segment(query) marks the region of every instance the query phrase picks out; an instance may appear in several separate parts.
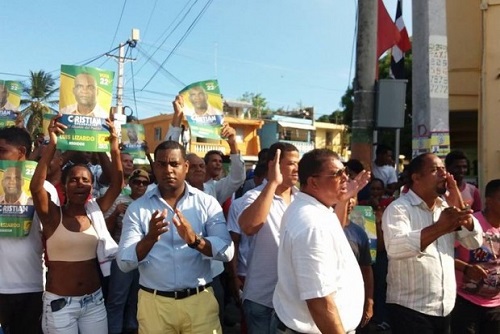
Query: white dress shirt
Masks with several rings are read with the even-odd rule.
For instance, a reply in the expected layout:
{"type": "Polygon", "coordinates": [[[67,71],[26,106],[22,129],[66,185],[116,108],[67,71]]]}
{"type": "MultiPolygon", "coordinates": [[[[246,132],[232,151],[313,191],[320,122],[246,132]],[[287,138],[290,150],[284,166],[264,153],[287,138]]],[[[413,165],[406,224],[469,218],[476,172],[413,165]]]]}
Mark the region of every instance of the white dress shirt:
{"type": "Polygon", "coordinates": [[[440,237],[421,251],[421,233],[423,229],[433,224],[438,220],[441,212],[449,205],[439,197],[432,209],[416,194],[411,189],[407,194],[394,201],[386,208],[382,220],[382,227],[384,234],[384,239],[389,260],[387,280],[387,303],[394,303],[431,316],[447,316],[454,307],[456,294],[456,287],[454,261],[454,248],[456,240],[469,249],[478,248],[482,243],[482,230],[476,218],[473,218],[474,224],[474,230],[470,231],[462,227],[459,231],[446,234],[440,237]]]}

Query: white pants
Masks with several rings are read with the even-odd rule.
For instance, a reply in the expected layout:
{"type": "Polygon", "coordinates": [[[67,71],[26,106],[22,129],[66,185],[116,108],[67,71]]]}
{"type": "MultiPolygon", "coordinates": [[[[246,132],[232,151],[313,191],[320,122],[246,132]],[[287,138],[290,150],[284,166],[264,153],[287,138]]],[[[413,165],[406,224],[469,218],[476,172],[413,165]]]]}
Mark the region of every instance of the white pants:
{"type": "Polygon", "coordinates": [[[107,334],[108,330],[107,317],[102,290],[98,289],[97,291],[91,294],[82,296],[72,297],[61,296],[45,291],[43,297],[43,313],[42,326],[44,334],[107,334]]]}

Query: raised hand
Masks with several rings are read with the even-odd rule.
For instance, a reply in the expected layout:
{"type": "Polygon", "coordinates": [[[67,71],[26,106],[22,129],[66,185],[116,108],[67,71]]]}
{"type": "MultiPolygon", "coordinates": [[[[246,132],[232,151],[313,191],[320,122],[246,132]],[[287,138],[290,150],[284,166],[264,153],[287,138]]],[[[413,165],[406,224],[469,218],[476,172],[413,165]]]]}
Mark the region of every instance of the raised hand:
{"type": "Polygon", "coordinates": [[[347,200],[351,198],[351,197],[355,197],[359,191],[365,187],[368,183],[371,177],[371,172],[364,170],[362,170],[353,180],[349,179],[348,178],[347,185],[347,191],[346,193],[342,195],[341,200],[347,200]]]}
{"type": "Polygon", "coordinates": [[[276,153],[276,154],[273,160],[271,160],[268,164],[268,181],[269,183],[273,183],[276,185],[281,185],[283,182],[283,177],[281,173],[280,166],[280,160],[281,150],[277,148],[276,153]]]}
{"type": "Polygon", "coordinates": [[[64,134],[65,131],[67,127],[63,124],[57,121],[63,116],[60,113],[53,117],[49,123],[48,129],[49,137],[49,143],[55,145],[57,144],[57,136],[64,134]]]}
{"type": "Polygon", "coordinates": [[[457,183],[452,174],[446,172],[445,179],[446,177],[446,183],[447,193],[445,197],[447,202],[450,206],[455,206],[459,208],[459,209],[463,209],[466,208],[466,207],[463,201],[462,196],[457,183]]]}
{"type": "Polygon", "coordinates": [[[176,127],[180,127],[182,119],[183,119],[184,115],[183,109],[184,107],[184,100],[182,96],[181,95],[177,95],[172,103],[174,110],[174,114],[172,120],[172,126],[176,127]]]}

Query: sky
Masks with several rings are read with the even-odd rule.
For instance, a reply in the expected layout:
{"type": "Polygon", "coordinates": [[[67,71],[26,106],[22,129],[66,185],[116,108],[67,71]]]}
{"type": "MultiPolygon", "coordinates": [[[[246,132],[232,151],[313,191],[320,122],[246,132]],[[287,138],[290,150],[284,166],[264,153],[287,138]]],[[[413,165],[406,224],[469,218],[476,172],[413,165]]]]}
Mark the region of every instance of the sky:
{"type": "MultiPolygon", "coordinates": [[[[353,79],[355,61],[354,46],[357,0],[159,0],[73,0],[29,1],[2,1],[0,8],[0,24],[2,51],[0,55],[0,80],[27,80],[30,71],[44,70],[59,78],[61,64],[84,65],[117,71],[117,63],[113,58],[102,56],[130,38],[132,28],[140,29],[140,40],[136,47],[128,49],[127,56],[136,60],[125,64],[124,105],[141,119],[172,112],[171,102],[179,91],[190,83],[217,78],[223,98],[237,100],[246,92],[259,93],[266,98],[271,109],[293,110],[301,107],[315,107],[315,118],[330,114],[339,107],[340,99],[353,79]]],[[[408,31],[411,36],[411,0],[404,2],[404,18],[408,31]]],[[[397,0],[383,0],[390,16],[394,17],[397,0]]]]}

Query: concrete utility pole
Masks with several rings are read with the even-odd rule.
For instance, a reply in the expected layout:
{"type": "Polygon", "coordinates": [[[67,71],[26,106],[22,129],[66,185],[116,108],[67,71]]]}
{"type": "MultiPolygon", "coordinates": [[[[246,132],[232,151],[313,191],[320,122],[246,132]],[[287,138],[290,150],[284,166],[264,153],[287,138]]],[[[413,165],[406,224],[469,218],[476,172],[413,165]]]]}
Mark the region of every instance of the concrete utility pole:
{"type": "Polygon", "coordinates": [[[367,168],[371,168],[372,153],[373,119],[375,91],[375,84],[377,60],[376,58],[377,40],[377,13],[378,11],[377,0],[363,0],[358,2],[358,22],[356,50],[356,69],[354,87],[354,104],[352,128],[351,149],[351,157],[360,160],[367,168]]]}
{"type": "Polygon", "coordinates": [[[448,153],[450,148],[449,125],[449,101],[447,36],[446,23],[446,0],[420,0],[412,2],[413,34],[413,69],[412,73],[413,81],[413,90],[412,94],[413,110],[412,135],[413,133],[412,152],[413,157],[422,153],[429,152],[435,153],[442,158],[448,153]]]}
{"type": "Polygon", "coordinates": [[[123,98],[124,76],[124,65],[125,61],[135,61],[135,58],[129,58],[125,57],[125,45],[129,45],[132,48],[136,46],[139,39],[139,29],[132,29],[132,34],[131,38],[124,43],[119,43],[119,52],[118,56],[107,54],[106,55],[113,58],[117,59],[118,65],[117,82],[116,105],[115,114],[123,114],[123,98]]]}

